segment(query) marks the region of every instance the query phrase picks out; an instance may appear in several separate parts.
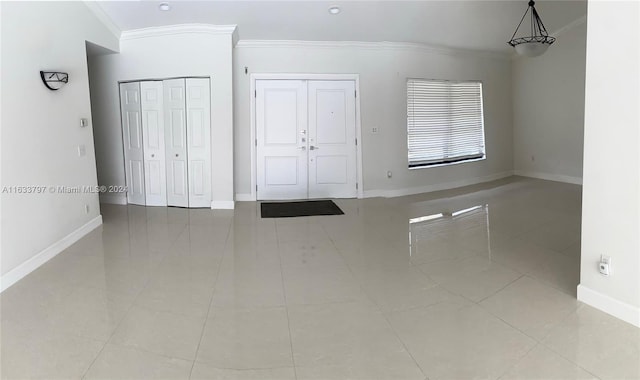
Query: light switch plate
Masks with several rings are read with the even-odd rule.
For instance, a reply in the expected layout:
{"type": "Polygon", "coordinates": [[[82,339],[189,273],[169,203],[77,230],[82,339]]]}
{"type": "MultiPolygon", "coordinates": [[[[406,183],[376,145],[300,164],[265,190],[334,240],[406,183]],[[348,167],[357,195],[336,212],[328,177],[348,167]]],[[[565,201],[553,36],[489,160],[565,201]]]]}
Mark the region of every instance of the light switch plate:
{"type": "Polygon", "coordinates": [[[84,144],[78,146],[78,153],[79,157],[82,157],[86,155],[86,148],[84,144]]]}
{"type": "Polygon", "coordinates": [[[86,118],[81,118],[80,121],[80,127],[86,127],[90,124],[88,124],[88,119],[86,118]]]}

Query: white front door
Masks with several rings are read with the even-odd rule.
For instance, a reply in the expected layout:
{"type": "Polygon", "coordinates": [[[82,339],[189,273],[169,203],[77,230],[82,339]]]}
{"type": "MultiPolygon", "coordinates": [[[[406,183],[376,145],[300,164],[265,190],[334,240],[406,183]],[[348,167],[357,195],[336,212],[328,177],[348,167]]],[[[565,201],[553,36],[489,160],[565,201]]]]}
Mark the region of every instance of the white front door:
{"type": "Polygon", "coordinates": [[[147,206],[167,206],[166,185],[165,154],[165,150],[163,98],[163,85],[161,81],[148,81],[146,82],[140,82],[141,98],[142,126],[143,131],[144,161],[145,190],[147,206]]]}
{"type": "Polygon", "coordinates": [[[143,135],[141,119],[140,87],[138,82],[120,84],[121,115],[122,121],[126,184],[128,188],[127,193],[127,200],[129,204],[145,205],[144,153],[143,146],[143,135]]]}
{"type": "Polygon", "coordinates": [[[260,80],[256,80],[256,158],[257,200],[313,199],[318,198],[351,198],[357,196],[356,120],[355,81],[260,80]]]}
{"type": "Polygon", "coordinates": [[[357,196],[356,182],[356,138],[355,85],[354,81],[308,81],[309,105],[309,198],[352,198],[357,196]]]}
{"type": "Polygon", "coordinates": [[[188,184],[189,194],[188,201],[189,207],[211,207],[211,165],[210,112],[210,91],[208,78],[186,78],[186,107],[188,159],[188,184]]]}
{"type": "Polygon", "coordinates": [[[185,79],[172,79],[163,81],[164,93],[164,104],[165,116],[164,120],[166,124],[165,133],[166,155],[167,197],[167,205],[171,206],[188,207],[188,203],[189,192],[188,188],[187,157],[187,139],[185,109],[186,109],[185,86],[185,79]]]}
{"type": "Polygon", "coordinates": [[[257,131],[256,135],[257,163],[257,190],[258,200],[299,199],[304,199],[308,198],[307,111],[307,86],[306,81],[293,80],[257,80],[256,85],[256,113],[257,131]]]}

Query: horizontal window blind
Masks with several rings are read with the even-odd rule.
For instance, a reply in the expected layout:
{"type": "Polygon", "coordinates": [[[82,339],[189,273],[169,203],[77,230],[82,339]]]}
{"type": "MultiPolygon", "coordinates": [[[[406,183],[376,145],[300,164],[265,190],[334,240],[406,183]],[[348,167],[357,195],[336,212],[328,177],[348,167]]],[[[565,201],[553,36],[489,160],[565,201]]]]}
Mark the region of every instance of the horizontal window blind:
{"type": "Polygon", "coordinates": [[[409,79],[407,83],[407,106],[408,150],[409,167],[416,167],[457,162],[485,157],[483,112],[482,105],[482,84],[478,82],[458,82],[435,80],[409,79]]]}

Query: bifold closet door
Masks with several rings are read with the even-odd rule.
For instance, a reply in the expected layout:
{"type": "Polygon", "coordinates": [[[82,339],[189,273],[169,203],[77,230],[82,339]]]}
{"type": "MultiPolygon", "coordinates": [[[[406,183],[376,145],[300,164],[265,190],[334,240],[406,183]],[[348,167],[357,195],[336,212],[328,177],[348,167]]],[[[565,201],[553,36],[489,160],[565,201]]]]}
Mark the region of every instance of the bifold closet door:
{"type": "Polygon", "coordinates": [[[120,84],[120,90],[121,110],[125,171],[126,183],[128,187],[127,196],[127,202],[130,204],[145,205],[145,182],[143,136],[141,116],[141,107],[140,86],[139,82],[133,82],[120,84]]]}
{"type": "Polygon", "coordinates": [[[187,158],[186,104],[185,91],[185,79],[172,79],[163,81],[165,128],[166,161],[167,205],[170,206],[189,207],[189,200],[187,158]]]}
{"type": "Polygon", "coordinates": [[[145,191],[146,199],[145,204],[148,206],[167,206],[166,183],[165,156],[164,117],[163,98],[163,85],[162,81],[148,81],[144,82],[140,82],[141,98],[142,130],[143,134],[145,191]]]}
{"type": "Polygon", "coordinates": [[[210,207],[212,198],[211,191],[211,152],[210,117],[210,86],[208,78],[186,78],[186,123],[188,160],[187,164],[188,172],[188,207],[210,207]]]}

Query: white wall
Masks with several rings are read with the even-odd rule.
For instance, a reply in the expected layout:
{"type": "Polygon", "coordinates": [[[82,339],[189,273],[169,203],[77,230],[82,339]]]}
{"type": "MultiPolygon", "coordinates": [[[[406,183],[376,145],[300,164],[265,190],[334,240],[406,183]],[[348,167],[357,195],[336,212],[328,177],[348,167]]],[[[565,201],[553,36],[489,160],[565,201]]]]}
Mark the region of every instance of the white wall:
{"type": "Polygon", "coordinates": [[[363,171],[365,195],[394,195],[431,190],[441,187],[454,187],[511,173],[513,168],[511,110],[511,63],[508,58],[474,54],[447,54],[405,45],[369,44],[329,44],[324,48],[321,43],[278,43],[257,48],[251,41],[241,41],[234,50],[235,162],[236,193],[244,197],[251,193],[251,155],[250,84],[249,75],[244,75],[244,66],[248,67],[249,73],[326,73],[359,74],[362,128],[363,171]],[[483,81],[487,159],[483,161],[417,170],[407,170],[406,96],[406,78],[466,79],[483,81]],[[387,170],[393,171],[393,178],[387,179],[387,170]],[[378,127],[379,133],[371,134],[372,127],[378,127]]]}
{"type": "Polygon", "coordinates": [[[211,78],[212,199],[214,203],[232,207],[233,197],[233,120],[232,73],[232,34],[211,32],[205,27],[178,27],[152,28],[141,38],[126,39],[126,32],[121,43],[120,54],[102,55],[90,57],[92,93],[99,181],[100,185],[125,185],[122,137],[119,104],[118,81],[193,76],[207,76],[211,78]]]}
{"type": "Polygon", "coordinates": [[[584,165],[581,275],[581,282],[578,288],[578,299],[619,317],[640,327],[640,107],[640,45],[637,40],[640,33],[640,3],[634,1],[626,2],[591,1],[589,5],[587,35],[584,165]],[[612,259],[612,274],[608,277],[599,274],[597,267],[601,254],[610,255],[612,259]]]}
{"type": "MultiPolygon", "coordinates": [[[[1,82],[2,186],[36,185],[43,186],[57,185],[76,186],[97,184],[93,145],[92,127],[80,128],[79,118],[91,118],[85,44],[85,39],[113,50],[118,50],[118,39],[99,22],[82,2],[2,2],[1,24],[2,34],[1,46],[2,52],[1,82]],[[59,70],[69,73],[69,84],[55,92],[45,88],[39,77],[39,70],[59,70]],[[77,148],[81,144],[86,145],[86,156],[79,158],[77,148]]],[[[99,222],[99,207],[97,194],[52,194],[47,191],[43,194],[27,195],[2,194],[2,213],[1,217],[2,251],[0,260],[3,288],[34,268],[38,260],[44,260],[42,253],[55,254],[54,250],[44,250],[91,221],[99,222]],[[85,213],[85,204],[89,205],[90,213],[85,213]]]]}
{"type": "Polygon", "coordinates": [[[513,60],[512,73],[513,77],[514,165],[517,174],[581,184],[582,172],[584,109],[584,86],[586,43],[586,24],[583,20],[557,36],[557,40],[544,55],[533,58],[520,57],[513,60]]]}

